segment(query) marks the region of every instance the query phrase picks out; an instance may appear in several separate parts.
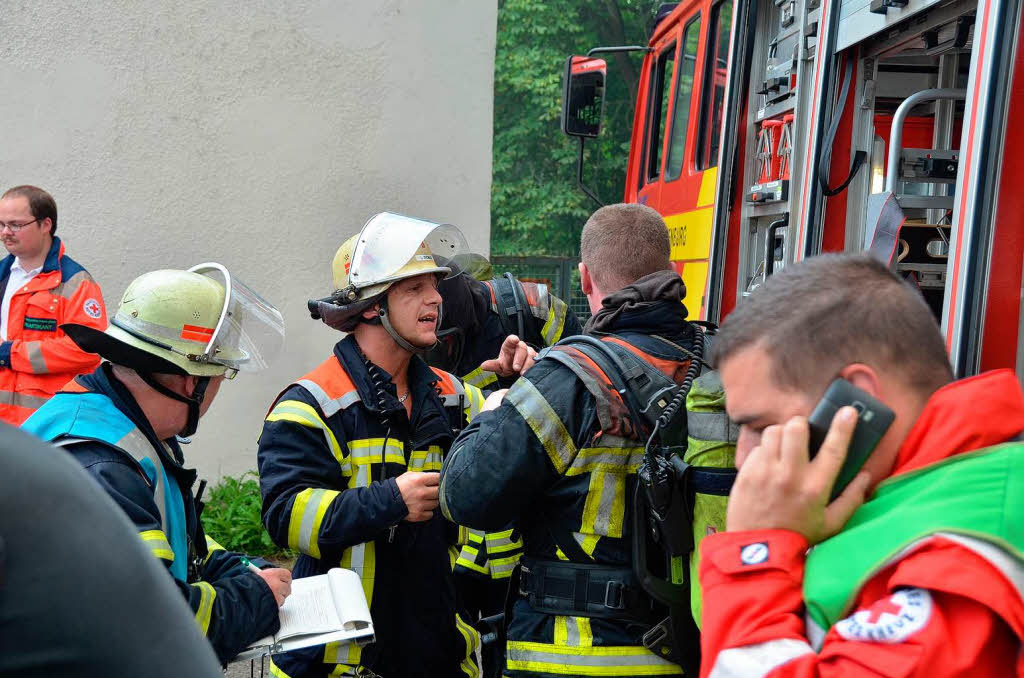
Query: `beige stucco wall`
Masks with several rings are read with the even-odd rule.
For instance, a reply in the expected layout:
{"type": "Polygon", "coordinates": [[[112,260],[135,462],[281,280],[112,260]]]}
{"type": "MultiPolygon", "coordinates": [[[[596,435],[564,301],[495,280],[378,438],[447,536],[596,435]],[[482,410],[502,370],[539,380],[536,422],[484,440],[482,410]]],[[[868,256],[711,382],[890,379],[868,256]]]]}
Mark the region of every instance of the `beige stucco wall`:
{"type": "Polygon", "coordinates": [[[142,271],[218,260],[280,307],[287,321],[287,354],[271,371],[226,383],[186,455],[210,479],[255,468],[256,440],[267,408],[280,389],[326,357],[338,335],[307,317],[305,300],[330,293],[330,261],[336,247],[376,211],[391,210],[461,225],[475,248],[486,252],[488,237],[496,0],[293,0],[289,1],[113,0],[86,2],[8,2],[0,13],[0,186],[32,182],[51,191],[59,203],[59,231],[71,254],[99,280],[112,313],[126,284],[142,271]]]}

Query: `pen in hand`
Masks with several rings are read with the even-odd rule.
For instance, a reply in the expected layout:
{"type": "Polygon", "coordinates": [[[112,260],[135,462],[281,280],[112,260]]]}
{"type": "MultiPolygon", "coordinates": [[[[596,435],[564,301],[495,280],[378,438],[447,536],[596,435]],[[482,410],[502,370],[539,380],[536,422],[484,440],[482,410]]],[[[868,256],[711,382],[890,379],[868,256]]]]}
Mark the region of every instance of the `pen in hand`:
{"type": "Polygon", "coordinates": [[[251,571],[258,575],[261,573],[261,569],[256,566],[244,556],[241,556],[240,559],[241,564],[247,567],[251,571]]]}

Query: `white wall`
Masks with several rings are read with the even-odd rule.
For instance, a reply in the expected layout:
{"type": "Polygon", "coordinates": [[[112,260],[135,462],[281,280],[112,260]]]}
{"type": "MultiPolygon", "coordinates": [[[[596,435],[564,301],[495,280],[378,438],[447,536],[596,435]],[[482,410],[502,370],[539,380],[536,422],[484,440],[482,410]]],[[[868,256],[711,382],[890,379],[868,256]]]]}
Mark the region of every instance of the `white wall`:
{"type": "Polygon", "coordinates": [[[287,323],[287,355],[266,374],[245,375],[225,385],[186,455],[210,479],[255,468],[256,442],[266,410],[280,389],[328,356],[337,334],[307,317],[305,300],[331,292],[330,261],[337,246],[375,212],[389,210],[459,224],[479,252],[488,250],[496,0],[292,0],[288,1],[112,0],[88,2],[7,2],[0,15],[0,188],[28,182],[50,190],[58,202],[59,229],[70,253],[101,283],[111,315],[127,282],[146,270],[218,260],[283,310],[287,323]]]}

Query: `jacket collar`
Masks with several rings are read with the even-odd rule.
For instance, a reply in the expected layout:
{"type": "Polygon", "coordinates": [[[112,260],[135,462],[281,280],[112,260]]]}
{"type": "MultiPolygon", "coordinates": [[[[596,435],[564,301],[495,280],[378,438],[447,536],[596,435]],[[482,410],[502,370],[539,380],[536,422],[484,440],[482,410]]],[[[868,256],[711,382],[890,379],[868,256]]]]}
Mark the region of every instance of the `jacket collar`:
{"type": "MultiPolygon", "coordinates": [[[[41,274],[47,273],[59,270],[60,266],[60,260],[64,255],[64,247],[59,237],[54,236],[51,246],[42,267],[41,274]]],[[[9,254],[0,261],[0,280],[8,276],[15,261],[15,255],[9,254]]]]}
{"type": "MultiPolygon", "coordinates": [[[[388,413],[404,409],[403,405],[399,403],[391,375],[385,370],[376,365],[382,380],[382,387],[384,391],[383,407],[375,385],[354,336],[350,334],[336,344],[334,351],[335,355],[351,379],[365,407],[373,412],[388,413]]],[[[408,379],[414,406],[435,394],[434,387],[439,378],[417,355],[410,361],[408,379]]]]}
{"type": "Polygon", "coordinates": [[[892,475],[903,473],[934,463],[955,455],[1007,442],[1024,431],[1024,395],[1014,373],[1006,369],[1000,369],[953,382],[936,391],[928,401],[898,452],[892,475]]]}
{"type": "Polygon", "coordinates": [[[159,440],[148,419],[140,408],[129,390],[113,375],[111,363],[105,361],[91,373],[76,377],[75,381],[92,392],[101,394],[109,398],[117,409],[130,419],[146,437],[158,452],[165,465],[182,471],[183,457],[180,446],[174,437],[164,441],[159,440]],[[168,454],[164,442],[170,447],[172,454],[168,454]]]}

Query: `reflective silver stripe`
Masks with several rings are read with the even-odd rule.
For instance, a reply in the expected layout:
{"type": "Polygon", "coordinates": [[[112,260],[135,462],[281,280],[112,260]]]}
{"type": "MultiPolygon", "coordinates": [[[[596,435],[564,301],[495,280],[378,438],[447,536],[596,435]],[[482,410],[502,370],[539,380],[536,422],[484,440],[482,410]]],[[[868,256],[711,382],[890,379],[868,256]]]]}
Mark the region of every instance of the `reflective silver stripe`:
{"type": "Polygon", "coordinates": [[[471,405],[467,392],[461,381],[449,374],[455,393],[451,394],[445,394],[441,396],[442,403],[446,407],[457,407],[459,406],[466,407],[471,405]]]}
{"type": "Polygon", "coordinates": [[[937,536],[953,541],[983,558],[1001,572],[1014,586],[1020,595],[1024,596],[1024,565],[1006,551],[987,541],[965,535],[945,532],[938,532],[937,536]]]}
{"type": "Polygon", "coordinates": [[[0,391],[0,404],[17,406],[35,410],[39,408],[49,400],[49,397],[35,396],[25,394],[14,391],[0,391]]]}
{"type": "Polygon", "coordinates": [[[817,624],[809,614],[805,613],[804,617],[805,625],[805,634],[812,648],[816,652],[820,651],[823,646],[824,640],[828,632],[817,624]]]}
{"type": "MultiPolygon", "coordinates": [[[[312,541],[317,540],[319,535],[314,533],[313,527],[316,522],[317,516],[321,508],[320,504],[325,494],[328,490],[318,488],[312,490],[305,506],[301,520],[298,541],[300,548],[304,547],[307,552],[312,541]]],[[[338,495],[338,491],[331,491],[334,496],[338,495]]]]}
{"type": "Polygon", "coordinates": [[[548,285],[541,283],[536,284],[538,301],[536,306],[531,306],[531,310],[536,318],[540,320],[546,320],[548,314],[551,296],[550,295],[548,285]]]}
{"type": "Polygon", "coordinates": [[[724,411],[712,412],[688,411],[686,418],[688,437],[698,440],[711,441],[723,441],[734,442],[738,441],[739,426],[733,423],[724,411]]]}
{"type": "Polygon", "coordinates": [[[566,645],[579,647],[580,643],[580,638],[579,627],[576,618],[570,617],[566,617],[566,645]]]}
{"type": "Polygon", "coordinates": [[[42,341],[30,341],[25,343],[27,355],[33,373],[38,374],[46,374],[49,372],[45,358],[42,352],[42,341]]]}
{"type": "Polygon", "coordinates": [[[560,419],[543,396],[531,382],[526,379],[518,379],[506,396],[506,401],[511,403],[531,428],[538,439],[544,447],[557,472],[562,475],[576,457],[577,449],[571,437],[560,419]]]}
{"type": "Polygon", "coordinates": [[[354,390],[344,394],[336,399],[329,398],[321,386],[311,380],[305,379],[294,382],[308,391],[315,399],[326,417],[331,417],[339,411],[348,407],[361,399],[357,391],[354,390]]]}
{"type": "Polygon", "coordinates": [[[143,433],[137,428],[133,428],[114,445],[126,452],[134,459],[141,464],[147,458],[153,466],[155,473],[154,490],[154,501],[160,514],[162,529],[165,534],[169,534],[168,519],[166,515],[165,488],[163,481],[162,464],[157,451],[143,433]]]}
{"type": "Polygon", "coordinates": [[[718,654],[708,678],[762,678],[781,666],[798,657],[815,653],[810,645],[801,640],[785,638],[743,647],[726,649],[718,654]]]}
{"type": "MultiPolygon", "coordinates": [[[[93,279],[87,271],[81,270],[70,278],[64,281],[51,291],[54,294],[66,298],[70,298],[81,284],[88,281],[93,281],[93,279]],[[66,294],[64,290],[71,290],[71,294],[66,294]]],[[[102,299],[96,300],[102,303],[102,299]]]]}
{"type": "MultiPolygon", "coordinates": [[[[611,525],[615,511],[615,501],[620,485],[624,488],[625,476],[620,474],[609,474],[603,473],[594,473],[592,477],[601,476],[601,484],[598,511],[594,523],[594,533],[602,535],[620,536],[612,534],[611,525]]],[[[621,526],[621,517],[618,522],[621,526]]]]}
{"type": "Polygon", "coordinates": [[[482,389],[495,382],[499,379],[495,373],[483,370],[479,368],[466,375],[462,379],[465,383],[482,389]]]}

